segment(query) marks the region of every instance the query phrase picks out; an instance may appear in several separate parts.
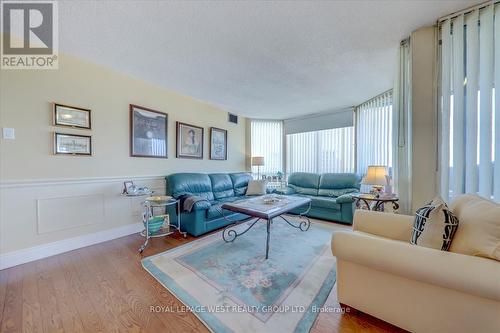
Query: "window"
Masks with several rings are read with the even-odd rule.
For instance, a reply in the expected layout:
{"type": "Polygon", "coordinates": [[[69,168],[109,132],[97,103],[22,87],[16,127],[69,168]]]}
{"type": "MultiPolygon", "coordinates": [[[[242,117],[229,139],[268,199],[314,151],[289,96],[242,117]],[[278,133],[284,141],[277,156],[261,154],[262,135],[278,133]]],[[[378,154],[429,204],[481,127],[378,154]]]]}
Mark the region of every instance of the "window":
{"type": "Polygon", "coordinates": [[[324,173],[329,172],[333,173],[354,172],[354,130],[352,126],[348,127],[301,133],[287,135],[287,173],[296,172],[303,172],[324,173]]]}
{"type": "Polygon", "coordinates": [[[357,159],[357,173],[364,175],[369,165],[382,165],[387,166],[390,173],[392,166],[392,121],[392,90],[380,95],[358,106],[355,111],[356,115],[357,159]]]}
{"type": "Polygon", "coordinates": [[[500,64],[494,60],[500,49],[500,21],[494,17],[500,17],[500,5],[492,3],[481,8],[443,20],[439,23],[440,31],[440,126],[441,130],[440,145],[440,183],[441,195],[447,200],[462,193],[477,193],[485,197],[500,201],[500,166],[496,162],[500,157],[500,147],[494,143],[500,138],[499,113],[500,64]]]}
{"type": "MultiPolygon", "coordinates": [[[[264,156],[264,165],[260,167],[260,172],[264,174],[269,173],[283,172],[283,121],[263,120],[251,120],[251,156],[264,156]]],[[[252,173],[258,173],[258,166],[252,166],[252,173]]]]}

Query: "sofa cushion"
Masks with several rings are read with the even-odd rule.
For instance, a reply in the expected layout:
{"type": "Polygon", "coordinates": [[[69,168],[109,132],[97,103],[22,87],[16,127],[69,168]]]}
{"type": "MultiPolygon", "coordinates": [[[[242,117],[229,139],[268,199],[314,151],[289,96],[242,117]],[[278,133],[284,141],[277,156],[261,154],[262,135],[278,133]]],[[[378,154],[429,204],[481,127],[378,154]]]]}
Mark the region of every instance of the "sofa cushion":
{"type": "Polygon", "coordinates": [[[451,207],[459,219],[460,223],[451,245],[450,251],[463,254],[484,257],[492,259],[500,260],[500,205],[491,201],[475,195],[460,195],[451,203],[451,207]]]}
{"type": "Polygon", "coordinates": [[[335,210],[340,210],[340,205],[337,203],[335,198],[328,197],[322,196],[308,196],[311,200],[311,205],[314,207],[330,209],[335,210]]]}
{"type": "Polygon", "coordinates": [[[248,173],[230,173],[229,175],[232,181],[233,185],[234,192],[236,196],[240,196],[245,195],[247,188],[248,182],[253,179],[251,175],[248,173]]]}
{"type": "Polygon", "coordinates": [[[347,194],[358,193],[359,193],[359,189],[355,188],[334,189],[321,189],[321,187],[318,191],[318,195],[322,196],[333,197],[339,197],[347,194]]]}
{"type": "Polygon", "coordinates": [[[228,197],[234,197],[234,192],[232,180],[228,174],[209,174],[211,181],[212,185],[212,189],[215,199],[218,199],[228,197]]]}
{"type": "Polygon", "coordinates": [[[318,194],[325,196],[338,196],[349,193],[359,192],[360,186],[361,177],[354,173],[326,173],[321,175],[319,182],[319,189],[318,194]]]}
{"type": "Polygon", "coordinates": [[[318,189],[320,174],[299,172],[295,172],[290,175],[288,179],[288,186],[294,190],[296,194],[313,195],[318,195],[318,189]]]}
{"type": "Polygon", "coordinates": [[[188,194],[200,196],[208,199],[213,201],[214,197],[212,190],[212,184],[210,179],[207,174],[199,173],[176,173],[170,175],[166,177],[166,189],[167,195],[171,195],[176,198],[184,194],[188,194]]]}
{"type": "Polygon", "coordinates": [[[413,244],[444,251],[448,251],[450,247],[459,222],[458,218],[448,209],[448,207],[440,197],[437,197],[428,204],[416,210],[416,215],[412,235],[410,243],[413,244]]]}

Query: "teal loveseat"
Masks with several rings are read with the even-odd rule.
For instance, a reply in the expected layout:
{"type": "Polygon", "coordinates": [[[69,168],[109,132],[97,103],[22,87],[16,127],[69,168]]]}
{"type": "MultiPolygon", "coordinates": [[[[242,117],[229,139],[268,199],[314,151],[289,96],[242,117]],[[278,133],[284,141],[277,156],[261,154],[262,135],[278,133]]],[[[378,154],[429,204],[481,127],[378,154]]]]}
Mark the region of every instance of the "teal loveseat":
{"type": "MultiPolygon", "coordinates": [[[[198,236],[208,232],[228,225],[230,222],[223,217],[222,212],[221,205],[225,203],[241,199],[245,196],[248,183],[252,178],[250,174],[246,173],[218,173],[214,174],[194,173],[176,173],[165,177],[166,181],[166,194],[176,198],[180,198],[191,195],[205,198],[207,200],[195,202],[190,212],[181,211],[181,229],[194,236],[198,236]]],[[[226,210],[224,214],[229,220],[241,220],[249,217],[248,216],[231,212],[226,210]]],[[[175,207],[169,207],[167,211],[173,222],[177,215],[175,207]]]]}
{"type": "MultiPolygon", "coordinates": [[[[276,191],[278,193],[289,195],[303,196],[311,199],[311,208],[307,214],[310,217],[339,222],[348,224],[352,224],[354,211],[354,199],[348,194],[359,193],[361,177],[354,173],[329,173],[321,174],[297,172],[290,174],[288,181],[288,186],[286,190],[276,191]]],[[[304,206],[291,212],[297,214],[305,211],[304,206]]]]}

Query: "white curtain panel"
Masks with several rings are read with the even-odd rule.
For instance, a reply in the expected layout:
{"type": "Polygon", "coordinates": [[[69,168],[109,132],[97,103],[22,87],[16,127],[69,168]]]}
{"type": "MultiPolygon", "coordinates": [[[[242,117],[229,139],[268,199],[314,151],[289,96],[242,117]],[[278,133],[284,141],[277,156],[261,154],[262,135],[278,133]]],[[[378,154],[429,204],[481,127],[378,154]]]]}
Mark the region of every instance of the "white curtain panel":
{"type": "Polygon", "coordinates": [[[500,139],[499,110],[500,63],[498,59],[500,54],[500,19],[494,19],[500,17],[500,5],[492,2],[483,7],[440,21],[440,123],[441,132],[440,145],[440,165],[439,170],[441,195],[447,201],[462,193],[477,193],[485,197],[500,201],[500,161],[499,144],[494,143],[500,139]]]}
{"type": "MultiPolygon", "coordinates": [[[[274,174],[278,172],[283,172],[283,121],[277,120],[251,120],[251,156],[264,156],[264,165],[260,167],[261,174],[274,174]]],[[[258,166],[252,166],[252,173],[258,173],[258,166]]]]}
{"type": "Polygon", "coordinates": [[[393,126],[392,149],[393,171],[394,191],[399,195],[400,212],[406,214],[410,214],[412,201],[411,195],[412,191],[411,180],[411,102],[411,63],[410,38],[401,42],[398,55],[398,63],[394,86],[393,97],[393,126]]]}
{"type": "Polygon", "coordinates": [[[287,167],[287,174],[294,172],[335,173],[354,172],[354,128],[350,125],[349,127],[337,128],[325,130],[292,134],[286,135],[287,167]]]}
{"type": "Polygon", "coordinates": [[[356,115],[356,120],[357,172],[362,175],[366,174],[367,169],[369,165],[386,165],[392,173],[392,136],[393,132],[392,128],[393,116],[393,91],[390,90],[356,107],[355,111],[356,115]]]}

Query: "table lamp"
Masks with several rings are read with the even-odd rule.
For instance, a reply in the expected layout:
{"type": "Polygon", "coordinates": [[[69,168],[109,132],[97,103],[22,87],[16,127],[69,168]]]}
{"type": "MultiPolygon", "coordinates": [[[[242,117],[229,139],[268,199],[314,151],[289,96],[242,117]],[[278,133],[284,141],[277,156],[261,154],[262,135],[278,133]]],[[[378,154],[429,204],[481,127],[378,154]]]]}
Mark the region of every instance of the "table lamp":
{"type": "Polygon", "coordinates": [[[260,179],[260,167],[264,165],[264,157],[262,156],[255,156],[251,157],[251,165],[253,166],[257,166],[258,168],[258,179],[260,179]]]}
{"type": "Polygon", "coordinates": [[[380,166],[372,165],[368,167],[366,175],[362,180],[362,184],[372,185],[372,193],[373,191],[378,198],[382,190],[388,183],[387,179],[388,179],[387,166],[380,166]]]}

